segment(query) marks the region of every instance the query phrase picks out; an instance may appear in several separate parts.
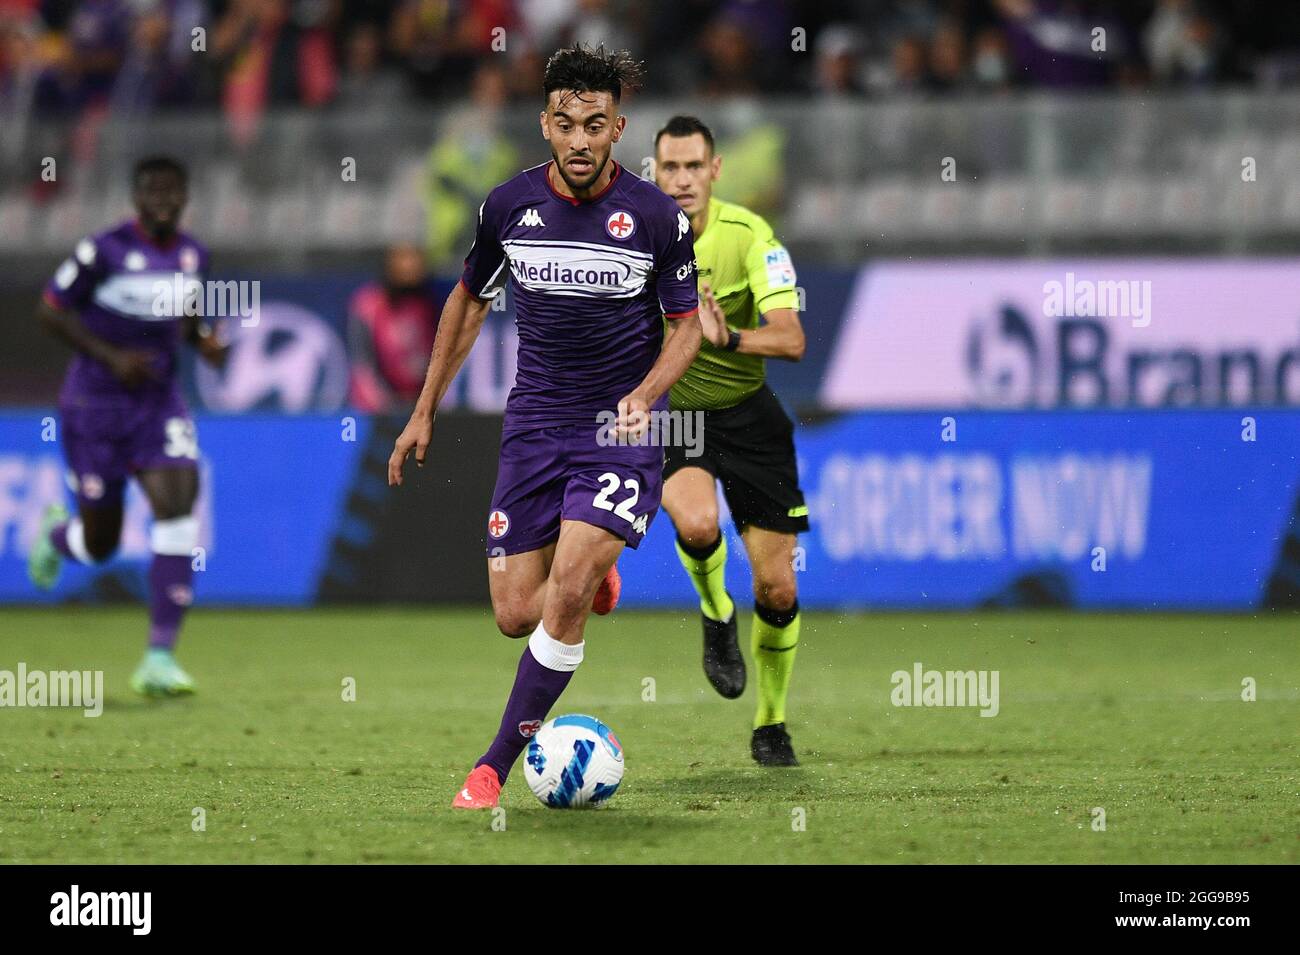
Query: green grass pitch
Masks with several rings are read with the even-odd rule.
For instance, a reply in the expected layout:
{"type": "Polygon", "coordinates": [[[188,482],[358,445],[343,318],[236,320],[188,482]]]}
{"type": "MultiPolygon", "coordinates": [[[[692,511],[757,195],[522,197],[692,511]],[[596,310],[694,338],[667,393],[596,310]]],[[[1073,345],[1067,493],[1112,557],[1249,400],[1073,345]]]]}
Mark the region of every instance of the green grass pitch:
{"type": "Polygon", "coordinates": [[[142,650],[143,608],[0,610],[0,669],[103,669],[107,702],[99,719],[57,709],[0,709],[0,860],[11,862],[550,862],[1294,863],[1300,861],[1297,750],[1300,703],[1296,617],[1009,614],[807,614],[788,716],[802,768],[760,770],[747,755],[754,681],[741,701],[726,702],[709,690],[700,670],[698,620],[685,614],[617,612],[588,626],[586,659],[555,712],[591,712],[615,727],[627,750],[627,774],[613,803],[596,811],[548,811],[533,798],[516,769],[504,792],[505,817],[450,811],[448,802],[494,731],[522,644],[497,635],[487,610],[195,611],[188,622],[179,657],[200,683],[195,698],[153,703],[132,698],[126,681],[142,650]],[[985,719],[974,709],[894,707],[890,675],[917,661],[929,668],[999,670],[1000,713],[985,719]],[[1255,703],[1240,699],[1247,676],[1258,684],[1255,703]],[[356,680],[356,702],[341,699],[348,676],[356,680]],[[1105,831],[1094,830],[1093,807],[1105,809],[1105,831]],[[204,809],[207,829],[194,832],[194,808],[204,809]]]}

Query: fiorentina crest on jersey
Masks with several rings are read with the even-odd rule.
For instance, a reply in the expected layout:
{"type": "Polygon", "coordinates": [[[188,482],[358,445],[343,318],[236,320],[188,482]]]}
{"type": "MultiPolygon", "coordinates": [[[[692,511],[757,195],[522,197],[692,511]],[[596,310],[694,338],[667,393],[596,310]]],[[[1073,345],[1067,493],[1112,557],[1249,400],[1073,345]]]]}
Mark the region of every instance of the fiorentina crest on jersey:
{"type": "Polygon", "coordinates": [[[608,216],[605,225],[607,233],[612,237],[619,240],[624,240],[630,237],[635,230],[635,221],[631,214],[624,210],[617,210],[608,216]]]}
{"type": "Polygon", "coordinates": [[[523,720],[518,725],[518,730],[521,736],[525,738],[530,738],[534,737],[541,727],[543,722],[541,719],[523,720]]]}
{"type": "Polygon", "coordinates": [[[498,539],[504,536],[508,532],[510,524],[508,516],[502,510],[493,510],[489,516],[487,527],[489,535],[494,539],[498,539]]]}

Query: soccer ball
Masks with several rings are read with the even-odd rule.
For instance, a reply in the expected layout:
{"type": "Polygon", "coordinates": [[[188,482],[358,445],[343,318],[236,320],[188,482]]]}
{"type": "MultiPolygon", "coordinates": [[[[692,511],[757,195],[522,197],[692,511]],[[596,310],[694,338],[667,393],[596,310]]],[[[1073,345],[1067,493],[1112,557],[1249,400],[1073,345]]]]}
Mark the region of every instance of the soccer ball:
{"type": "Polygon", "coordinates": [[[530,788],[541,802],[551,808],[573,808],[599,805],[609,800],[617,790],[624,772],[623,747],[612,730],[593,716],[571,714],[555,718],[544,724],[531,739],[527,747],[524,773],[530,788]]]}

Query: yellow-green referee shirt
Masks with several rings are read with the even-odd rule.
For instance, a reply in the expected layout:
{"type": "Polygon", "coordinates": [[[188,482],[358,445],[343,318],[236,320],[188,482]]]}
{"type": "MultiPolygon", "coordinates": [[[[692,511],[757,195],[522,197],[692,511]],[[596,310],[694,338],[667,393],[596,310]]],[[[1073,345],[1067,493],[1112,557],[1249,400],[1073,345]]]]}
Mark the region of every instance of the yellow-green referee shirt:
{"type": "MultiPolygon", "coordinates": [[[[741,330],[757,328],[763,312],[784,308],[797,308],[796,275],[789,253],[775,237],[769,224],[760,216],[736,204],[711,198],[706,227],[693,241],[700,283],[709,283],[731,329],[741,330]]],[[[712,410],[734,406],[757,391],[765,381],[765,358],[726,351],[704,340],[696,359],[670,392],[670,404],[673,409],[712,410]]]]}

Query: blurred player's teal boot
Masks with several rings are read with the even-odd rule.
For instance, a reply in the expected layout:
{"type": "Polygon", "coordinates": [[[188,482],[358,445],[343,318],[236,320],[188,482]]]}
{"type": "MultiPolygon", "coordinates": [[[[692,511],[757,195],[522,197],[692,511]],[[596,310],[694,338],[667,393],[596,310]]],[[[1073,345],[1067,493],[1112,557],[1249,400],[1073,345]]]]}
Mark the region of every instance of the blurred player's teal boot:
{"type": "Polygon", "coordinates": [[[28,561],[28,574],[33,584],[43,590],[52,589],[59,577],[62,564],[62,556],[50,540],[51,531],[58,525],[68,520],[68,511],[62,504],[50,504],[45,510],[42,517],[39,534],[30,551],[28,561]]]}
{"type": "Polygon", "coordinates": [[[179,666],[170,650],[151,647],[147,652],[144,659],[131,678],[130,686],[136,693],[152,697],[185,695],[195,692],[194,680],[179,666]]]}

